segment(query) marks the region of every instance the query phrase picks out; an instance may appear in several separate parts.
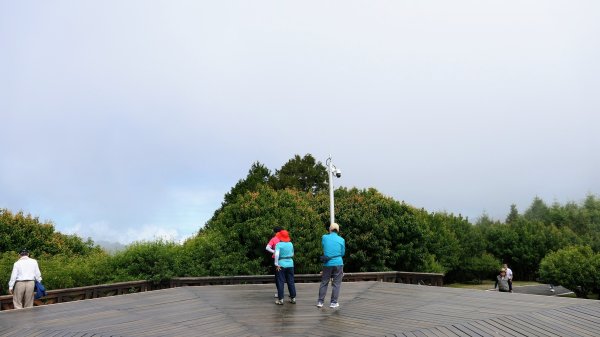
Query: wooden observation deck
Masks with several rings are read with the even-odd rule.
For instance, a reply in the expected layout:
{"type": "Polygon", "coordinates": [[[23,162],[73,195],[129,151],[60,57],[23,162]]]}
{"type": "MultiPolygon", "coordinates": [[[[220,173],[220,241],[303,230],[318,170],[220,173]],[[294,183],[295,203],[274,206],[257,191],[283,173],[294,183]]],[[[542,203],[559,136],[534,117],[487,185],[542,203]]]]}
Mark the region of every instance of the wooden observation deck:
{"type": "Polygon", "coordinates": [[[128,336],[434,336],[438,337],[451,336],[600,336],[600,301],[557,297],[448,288],[376,281],[343,282],[339,309],[331,309],[326,305],[321,309],[315,307],[319,283],[297,283],[297,304],[286,303],[282,306],[275,305],[273,296],[275,291],[274,284],[256,284],[188,286],[41,306],[20,310],[0,311],[0,336],[51,336],[55,337],[128,336]]]}

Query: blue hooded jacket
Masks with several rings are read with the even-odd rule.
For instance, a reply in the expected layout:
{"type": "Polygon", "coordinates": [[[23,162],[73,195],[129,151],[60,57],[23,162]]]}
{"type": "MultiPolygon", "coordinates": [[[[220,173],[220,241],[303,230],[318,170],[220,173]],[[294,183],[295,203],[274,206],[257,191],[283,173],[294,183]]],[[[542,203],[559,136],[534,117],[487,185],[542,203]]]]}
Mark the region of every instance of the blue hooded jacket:
{"type": "Polygon", "coordinates": [[[322,244],[324,255],[330,257],[334,257],[323,265],[329,267],[334,266],[341,266],[344,264],[342,258],[345,254],[345,240],[341,237],[336,232],[332,232],[322,236],[322,244]]]}

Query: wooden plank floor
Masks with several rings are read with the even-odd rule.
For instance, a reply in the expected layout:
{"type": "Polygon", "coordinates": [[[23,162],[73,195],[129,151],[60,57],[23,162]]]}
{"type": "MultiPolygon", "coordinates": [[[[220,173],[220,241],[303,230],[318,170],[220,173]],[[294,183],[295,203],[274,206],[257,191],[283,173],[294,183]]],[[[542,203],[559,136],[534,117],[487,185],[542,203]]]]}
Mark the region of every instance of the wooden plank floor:
{"type": "Polygon", "coordinates": [[[271,285],[245,285],[186,287],[36,307],[31,309],[4,311],[0,312],[0,336],[52,336],[56,337],[97,336],[430,336],[435,337],[478,336],[600,336],[600,301],[518,294],[376,282],[349,282],[343,284],[339,309],[315,308],[318,284],[309,283],[297,284],[299,302],[295,305],[286,302],[283,306],[274,305],[275,286],[271,285]]]}

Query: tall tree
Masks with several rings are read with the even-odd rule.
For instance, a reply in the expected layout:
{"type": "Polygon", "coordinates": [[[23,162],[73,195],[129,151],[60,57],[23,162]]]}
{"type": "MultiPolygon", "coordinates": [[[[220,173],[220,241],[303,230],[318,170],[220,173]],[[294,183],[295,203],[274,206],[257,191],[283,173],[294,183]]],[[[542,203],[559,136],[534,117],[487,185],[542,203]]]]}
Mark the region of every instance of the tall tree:
{"type": "Polygon", "coordinates": [[[225,195],[224,200],[224,204],[228,204],[234,201],[236,197],[245,193],[249,191],[256,191],[259,185],[266,184],[269,180],[271,176],[271,173],[269,169],[259,162],[253,163],[245,179],[240,179],[232,189],[225,195]]]}
{"type": "Polygon", "coordinates": [[[314,194],[328,189],[328,177],[326,167],[319,162],[318,163],[311,154],[307,154],[303,157],[296,155],[285,164],[284,164],[280,170],[277,170],[270,180],[270,184],[274,189],[278,190],[290,188],[306,192],[310,192],[314,194]]]}
{"type": "Polygon", "coordinates": [[[61,254],[73,254],[86,255],[95,252],[99,252],[100,248],[94,244],[91,239],[84,240],[75,235],[67,235],[56,231],[52,222],[41,222],[38,218],[31,215],[20,212],[14,214],[8,210],[0,208],[0,251],[12,251],[17,252],[26,247],[33,255],[46,254],[52,255],[61,254]]]}
{"type": "Polygon", "coordinates": [[[596,225],[600,225],[600,199],[591,194],[586,197],[586,198],[583,204],[583,207],[586,213],[586,218],[588,218],[589,223],[596,225]]]}
{"type": "Polygon", "coordinates": [[[510,223],[514,222],[519,218],[519,214],[517,208],[515,204],[511,204],[510,209],[510,211],[506,219],[506,223],[510,223]]]}
{"type": "Polygon", "coordinates": [[[533,201],[529,208],[525,211],[524,215],[525,219],[532,221],[539,221],[545,223],[550,223],[550,214],[549,209],[545,202],[540,198],[536,196],[533,201]]]}

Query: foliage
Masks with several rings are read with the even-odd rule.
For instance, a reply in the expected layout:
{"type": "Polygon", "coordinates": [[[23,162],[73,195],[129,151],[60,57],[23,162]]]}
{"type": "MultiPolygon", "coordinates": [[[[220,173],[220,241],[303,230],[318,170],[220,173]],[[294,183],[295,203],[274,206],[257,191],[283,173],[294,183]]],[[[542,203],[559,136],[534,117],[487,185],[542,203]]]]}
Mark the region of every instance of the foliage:
{"type": "MultiPolygon", "coordinates": [[[[340,188],[335,191],[335,211],[337,215],[336,221],[341,225],[341,233],[345,238],[348,252],[345,261],[345,270],[356,272],[394,270],[405,270],[426,271],[428,254],[426,246],[428,235],[426,225],[427,215],[409,206],[382,195],[374,189],[361,190],[340,188]]],[[[325,209],[329,199],[324,196],[320,199],[322,203],[321,209],[325,209]]],[[[323,223],[329,223],[328,213],[321,213],[323,223]]]]}
{"type": "Polygon", "coordinates": [[[304,192],[309,192],[315,194],[319,192],[328,190],[328,178],[327,169],[310,154],[307,154],[303,157],[296,155],[285,164],[270,178],[270,184],[274,189],[279,190],[289,188],[304,192]]]}
{"type": "Polygon", "coordinates": [[[474,226],[464,219],[457,217],[453,223],[452,229],[459,243],[460,249],[457,256],[458,264],[448,268],[446,274],[446,282],[466,281],[479,283],[483,280],[493,277],[497,271],[501,260],[486,251],[487,244],[484,235],[485,227],[474,226]]]}
{"type": "Polygon", "coordinates": [[[550,223],[550,214],[549,209],[545,202],[540,198],[536,196],[533,201],[529,208],[525,211],[524,215],[523,215],[525,219],[531,221],[535,221],[545,223],[550,223]]]}
{"type": "Polygon", "coordinates": [[[511,223],[519,219],[519,214],[517,208],[515,204],[511,204],[509,214],[508,214],[505,222],[507,223],[511,223]]]}
{"type": "Polygon", "coordinates": [[[485,231],[485,240],[488,244],[487,251],[499,258],[501,262],[508,263],[515,273],[516,278],[528,280],[534,280],[537,276],[537,271],[541,260],[548,252],[559,249],[566,246],[578,243],[579,239],[570,229],[565,227],[559,228],[553,225],[547,225],[537,221],[531,221],[521,218],[508,224],[494,226],[485,231]]]}
{"type": "Polygon", "coordinates": [[[86,256],[70,256],[62,255],[48,256],[38,259],[39,266],[42,273],[44,286],[49,290],[52,289],[57,289],[86,286],[90,285],[103,284],[112,281],[110,277],[114,272],[110,264],[110,256],[104,253],[100,252],[86,256]]]}
{"type": "Polygon", "coordinates": [[[226,193],[224,199],[224,205],[234,202],[237,197],[246,193],[250,191],[256,191],[260,185],[267,184],[271,176],[270,170],[262,164],[256,161],[251,167],[245,179],[239,180],[237,184],[232,188],[230,192],[226,193]]]}
{"type": "MultiPolygon", "coordinates": [[[[263,172],[263,179],[267,174],[255,164],[246,179],[239,182],[235,189],[237,198],[228,198],[220,210],[195,237],[184,244],[185,255],[182,259],[187,275],[214,275],[260,273],[267,273],[273,260],[263,249],[271,235],[272,227],[279,225],[290,230],[293,236],[300,238],[295,243],[297,257],[296,262],[297,272],[316,272],[321,269],[316,257],[320,255],[320,236],[325,233],[325,224],[329,223],[329,199],[325,184],[327,177],[326,169],[309,154],[302,158],[297,155],[271,177],[268,187],[261,184],[247,184],[248,181],[259,181],[252,172],[263,172]]],[[[344,261],[346,271],[406,270],[429,271],[445,271],[459,264],[457,254],[460,250],[460,245],[451,227],[456,223],[468,224],[467,220],[441,215],[432,215],[382,195],[374,189],[364,190],[336,189],[336,213],[350,252],[344,261]],[[442,230],[449,235],[439,235],[438,230],[442,230]],[[435,228],[429,229],[431,222],[435,228]]]]}
{"type": "Polygon", "coordinates": [[[485,279],[493,278],[498,273],[499,265],[498,259],[487,252],[477,256],[465,257],[461,266],[455,270],[458,273],[462,273],[458,279],[476,281],[480,282],[485,279]]]}
{"type": "Polygon", "coordinates": [[[13,252],[1,252],[0,255],[0,294],[8,294],[8,282],[10,279],[11,274],[14,262],[18,259],[17,255],[13,252]]]}
{"type": "Polygon", "coordinates": [[[460,238],[466,239],[465,235],[471,234],[466,232],[472,231],[472,225],[467,221],[461,217],[456,217],[452,214],[440,213],[432,213],[428,215],[428,236],[429,238],[427,248],[428,252],[438,260],[441,267],[438,271],[443,273],[460,267],[463,248],[461,244],[460,238]]]}
{"type": "Polygon", "coordinates": [[[19,212],[15,214],[5,209],[0,209],[0,251],[10,251],[17,252],[26,247],[34,255],[43,255],[70,254],[85,255],[98,252],[102,249],[94,245],[91,239],[84,241],[76,235],[66,235],[55,231],[53,223],[47,222],[41,223],[38,218],[19,212]]]}
{"type": "Polygon", "coordinates": [[[181,251],[181,246],[171,241],[157,240],[152,242],[137,242],[130,245],[124,250],[116,253],[111,260],[111,268],[113,272],[111,281],[143,280],[147,280],[151,281],[155,284],[160,284],[166,282],[179,274],[177,268],[177,258],[181,251]]]}
{"type": "MultiPolygon", "coordinates": [[[[100,251],[85,255],[46,255],[39,257],[32,255],[30,256],[37,259],[42,275],[44,284],[47,290],[86,286],[106,283],[112,281],[113,270],[110,264],[110,256],[100,251]]],[[[18,260],[19,256],[13,252],[5,252],[0,255],[0,279],[4,281],[0,285],[0,294],[6,294],[8,290],[7,287],[14,262],[18,260]]]]}
{"type": "Polygon", "coordinates": [[[574,291],[578,297],[586,298],[591,291],[599,292],[600,286],[600,254],[594,253],[589,246],[571,246],[548,254],[542,261],[540,267],[540,274],[543,280],[555,284],[559,284],[574,291]]]}
{"type": "Polygon", "coordinates": [[[184,244],[185,249],[192,258],[185,258],[187,274],[194,273],[218,275],[261,274],[267,273],[272,264],[271,255],[264,249],[272,235],[272,227],[280,226],[290,231],[295,248],[296,256],[294,260],[297,273],[317,272],[319,267],[316,262],[319,255],[319,235],[325,232],[319,224],[319,218],[310,205],[313,194],[290,189],[278,190],[262,185],[254,192],[248,192],[223,208],[221,212],[208,222],[204,230],[184,244]]]}

